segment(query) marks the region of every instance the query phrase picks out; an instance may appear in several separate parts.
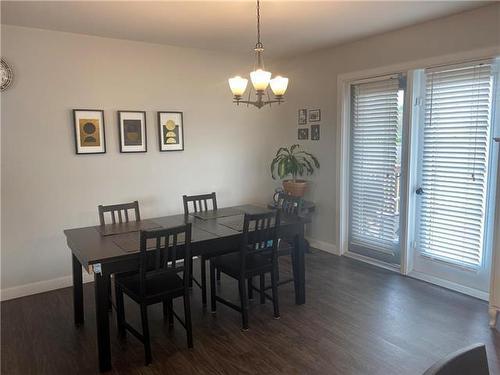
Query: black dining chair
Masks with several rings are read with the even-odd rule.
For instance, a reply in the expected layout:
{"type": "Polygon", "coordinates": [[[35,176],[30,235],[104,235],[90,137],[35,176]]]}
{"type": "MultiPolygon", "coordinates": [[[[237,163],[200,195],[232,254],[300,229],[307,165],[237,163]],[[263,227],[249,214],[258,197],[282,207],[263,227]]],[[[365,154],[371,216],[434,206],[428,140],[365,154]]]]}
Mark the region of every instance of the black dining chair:
{"type": "Polygon", "coordinates": [[[116,224],[118,218],[118,223],[131,222],[129,212],[131,209],[135,215],[135,221],[141,221],[140,215],[139,204],[137,200],[133,202],[111,205],[99,205],[98,209],[100,224],[102,226],[106,224],[105,215],[107,212],[111,218],[111,223],[116,224]]]}
{"type": "Polygon", "coordinates": [[[164,315],[172,326],[174,316],[186,330],[188,347],[192,349],[193,343],[189,291],[191,228],[191,222],[187,224],[167,229],[140,231],[140,247],[139,270],[138,274],[122,278],[117,278],[116,282],[117,288],[117,319],[119,332],[122,337],[129,331],[144,344],[146,365],[150,364],[152,360],[147,306],[158,303],[163,303],[163,309],[164,315]],[[140,305],[142,328],[142,334],[125,321],[124,298],[124,293],[140,305]],[[173,310],[173,299],[182,297],[184,305],[184,322],[173,310]]]}
{"type": "MultiPolygon", "coordinates": [[[[141,220],[140,214],[139,205],[138,201],[134,201],[129,203],[124,203],[109,205],[99,205],[98,207],[99,221],[101,226],[108,224],[127,223],[131,221],[133,214],[134,216],[133,218],[136,222],[141,220]],[[107,223],[106,218],[108,215],[110,219],[107,223]]],[[[135,272],[128,272],[126,273],[121,273],[112,275],[112,280],[116,278],[132,274],[135,272]]],[[[111,287],[108,293],[109,293],[109,304],[108,308],[111,309],[113,304],[111,293],[111,287]]],[[[114,282],[113,280],[111,286],[114,282]]],[[[116,292],[116,285],[115,290],[116,292]]]]}
{"type": "MultiPolygon", "coordinates": [[[[278,199],[278,208],[282,214],[282,218],[295,218],[299,217],[302,210],[303,203],[303,199],[299,197],[292,196],[285,193],[281,193],[278,199]]],[[[294,240],[293,238],[280,238],[278,241],[278,257],[285,256],[290,256],[292,267],[295,263],[293,258],[294,240]]],[[[278,280],[278,286],[292,282],[294,282],[293,274],[292,272],[292,277],[282,280],[278,280]]],[[[278,272],[278,278],[280,277],[279,270],[278,272]]],[[[270,287],[267,287],[266,290],[270,289],[270,287]]],[[[263,282],[261,279],[261,285],[263,282]]]]}
{"type": "MultiPolygon", "coordinates": [[[[193,195],[191,196],[183,195],[183,201],[184,213],[187,217],[190,213],[202,212],[210,210],[217,210],[217,204],[216,193],[213,192],[209,194],[193,195]]],[[[207,292],[206,269],[206,261],[209,259],[202,255],[200,258],[200,281],[196,280],[193,275],[191,275],[190,286],[194,283],[199,286],[202,292],[202,302],[205,306],[207,302],[207,292]]],[[[193,269],[193,265],[191,262],[191,272],[193,269]]]]}
{"type": "Polygon", "coordinates": [[[485,346],[484,344],[475,344],[450,354],[437,362],[426,371],[423,375],[490,375],[488,364],[485,346]]]}
{"type": "Polygon", "coordinates": [[[277,289],[277,247],[278,243],[277,232],[280,222],[280,211],[272,211],[267,213],[255,214],[245,214],[242,238],[239,252],[223,255],[210,259],[211,306],[212,313],[216,313],[216,302],[219,302],[242,313],[242,330],[248,330],[248,298],[246,281],[250,282],[251,278],[271,273],[272,297],[266,295],[264,289],[260,289],[261,299],[267,297],[273,301],[275,319],[280,317],[277,289]],[[215,274],[216,269],[238,281],[240,300],[240,307],[216,295],[215,274]]]}

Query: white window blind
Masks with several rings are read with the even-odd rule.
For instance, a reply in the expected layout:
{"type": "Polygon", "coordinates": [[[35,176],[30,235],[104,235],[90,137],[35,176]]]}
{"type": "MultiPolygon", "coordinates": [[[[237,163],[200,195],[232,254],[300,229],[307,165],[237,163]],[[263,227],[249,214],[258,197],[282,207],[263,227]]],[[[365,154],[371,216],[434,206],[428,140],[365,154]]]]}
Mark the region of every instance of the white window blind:
{"type": "Polygon", "coordinates": [[[478,267],[482,260],[489,150],[490,143],[492,89],[491,63],[470,63],[464,66],[443,67],[426,71],[425,118],[423,133],[423,144],[421,178],[423,193],[420,198],[419,250],[423,253],[453,263],[458,263],[478,267]]]}
{"type": "Polygon", "coordinates": [[[351,193],[350,216],[350,246],[357,246],[392,254],[398,240],[399,214],[397,210],[398,185],[397,181],[398,147],[400,117],[398,107],[398,96],[400,83],[399,76],[391,76],[368,82],[351,85],[351,172],[350,187],[351,193]]]}

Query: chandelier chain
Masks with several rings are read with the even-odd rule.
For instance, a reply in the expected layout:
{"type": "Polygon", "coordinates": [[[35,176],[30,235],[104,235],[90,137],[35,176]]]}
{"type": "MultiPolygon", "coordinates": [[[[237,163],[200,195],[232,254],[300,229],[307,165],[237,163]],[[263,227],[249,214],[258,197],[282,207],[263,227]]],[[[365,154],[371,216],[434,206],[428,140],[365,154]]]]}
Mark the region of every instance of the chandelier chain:
{"type": "Polygon", "coordinates": [[[256,47],[262,47],[261,39],[260,34],[260,0],[257,0],[257,4],[256,8],[257,12],[257,43],[256,47]]]}

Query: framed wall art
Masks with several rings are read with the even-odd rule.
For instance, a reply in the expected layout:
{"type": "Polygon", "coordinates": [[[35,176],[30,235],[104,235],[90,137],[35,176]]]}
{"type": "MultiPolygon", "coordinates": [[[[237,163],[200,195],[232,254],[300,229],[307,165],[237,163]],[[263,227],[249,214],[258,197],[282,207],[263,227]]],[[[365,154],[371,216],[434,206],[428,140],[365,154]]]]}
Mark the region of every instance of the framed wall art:
{"type": "Polygon", "coordinates": [[[307,128],[302,128],[298,129],[298,139],[301,140],[307,140],[309,137],[309,129],[307,128]]]}
{"type": "Polygon", "coordinates": [[[321,110],[319,109],[315,109],[313,110],[309,110],[309,122],[317,122],[321,121],[321,110]]]}
{"type": "Polygon", "coordinates": [[[311,140],[320,140],[320,124],[313,124],[315,125],[311,125],[311,140]]]}
{"type": "Polygon", "coordinates": [[[104,114],[104,110],[86,109],[73,109],[74,125],[75,148],[76,154],[101,154],[106,152],[104,114]]]}
{"type": "Polygon", "coordinates": [[[159,143],[160,151],[180,151],[184,150],[183,120],[183,112],[158,112],[158,121],[159,143]]]}
{"type": "Polygon", "coordinates": [[[306,125],[307,123],[307,109],[299,109],[298,114],[298,125],[306,125]]]}
{"type": "Polygon", "coordinates": [[[142,111],[118,111],[119,140],[120,144],[120,153],[128,153],[147,152],[147,140],[146,117],[146,112],[142,111]]]}

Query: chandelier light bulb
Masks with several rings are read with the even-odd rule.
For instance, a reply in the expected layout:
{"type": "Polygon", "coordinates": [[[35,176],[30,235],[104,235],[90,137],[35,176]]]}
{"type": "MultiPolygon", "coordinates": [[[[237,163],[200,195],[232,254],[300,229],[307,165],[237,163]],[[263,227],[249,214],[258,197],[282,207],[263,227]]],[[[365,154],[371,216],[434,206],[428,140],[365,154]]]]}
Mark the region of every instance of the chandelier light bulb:
{"type": "Polygon", "coordinates": [[[275,96],[283,96],[285,93],[287,89],[288,83],[288,78],[280,76],[276,76],[276,77],[270,80],[270,85],[273,92],[275,96]]]}
{"type": "Polygon", "coordinates": [[[232,92],[234,96],[242,96],[244,93],[246,89],[248,83],[248,79],[243,78],[240,76],[235,76],[235,77],[228,79],[229,84],[232,92]]]}
{"type": "Polygon", "coordinates": [[[271,77],[271,72],[268,72],[261,69],[258,69],[250,73],[251,80],[254,88],[257,91],[264,91],[268,87],[271,77]]]}

